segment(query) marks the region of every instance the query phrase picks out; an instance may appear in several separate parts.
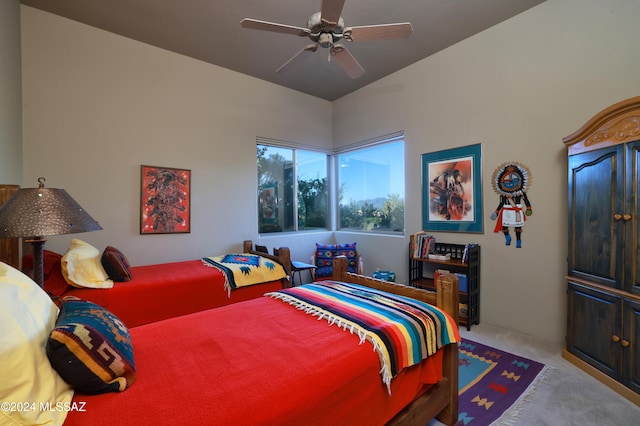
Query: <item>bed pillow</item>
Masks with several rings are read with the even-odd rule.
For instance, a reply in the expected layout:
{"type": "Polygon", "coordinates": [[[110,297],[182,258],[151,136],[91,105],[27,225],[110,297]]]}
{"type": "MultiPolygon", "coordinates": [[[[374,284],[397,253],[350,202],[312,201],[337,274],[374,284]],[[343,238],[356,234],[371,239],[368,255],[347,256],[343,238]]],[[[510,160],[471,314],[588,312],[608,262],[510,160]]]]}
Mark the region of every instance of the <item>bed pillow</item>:
{"type": "Polygon", "coordinates": [[[316,268],[314,272],[315,278],[320,278],[331,277],[333,268],[332,269],[333,260],[335,256],[335,245],[322,244],[316,243],[315,260],[315,264],[316,268]]]}
{"type": "MultiPolygon", "coordinates": [[[[44,288],[46,292],[53,296],[60,296],[62,295],[71,288],[62,274],[62,255],[48,250],[43,250],[43,268],[44,288]]],[[[29,275],[32,271],[33,267],[33,255],[28,255],[23,258],[23,271],[29,275]]]]}
{"type": "Polygon", "coordinates": [[[131,274],[130,265],[125,255],[121,251],[114,247],[108,246],[103,253],[101,259],[101,263],[109,278],[114,281],[123,282],[130,281],[132,276],[131,274]]]}
{"type": "Polygon", "coordinates": [[[135,367],[130,335],[126,326],[112,313],[100,306],[73,296],[66,296],[63,301],[55,327],[51,332],[46,347],[46,352],[51,364],[56,370],[76,391],[88,394],[125,391],[135,380],[135,367]]]}
{"type": "Polygon", "coordinates": [[[24,410],[0,410],[0,424],[63,424],[67,412],[52,410],[39,410],[41,402],[55,408],[59,404],[70,404],[73,396],[73,390],[50,365],[45,350],[48,335],[53,328],[58,314],[58,309],[45,292],[26,275],[6,264],[0,263],[0,403],[29,403],[24,410]]]}
{"type": "Polygon", "coordinates": [[[71,285],[75,287],[86,288],[113,288],[113,282],[108,276],[101,263],[101,255],[98,249],[87,243],[81,240],[74,238],[71,243],[69,248],[62,258],[62,271],[66,281],[71,285]]]}

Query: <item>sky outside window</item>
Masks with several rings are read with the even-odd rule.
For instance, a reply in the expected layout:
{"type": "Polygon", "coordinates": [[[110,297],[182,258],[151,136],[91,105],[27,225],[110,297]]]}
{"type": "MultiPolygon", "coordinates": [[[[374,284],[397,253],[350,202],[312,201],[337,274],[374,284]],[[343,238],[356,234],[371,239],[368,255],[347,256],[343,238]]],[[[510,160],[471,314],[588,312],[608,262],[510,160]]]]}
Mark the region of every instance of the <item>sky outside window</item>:
{"type": "Polygon", "coordinates": [[[383,144],[369,148],[346,153],[339,156],[339,182],[342,193],[341,204],[348,204],[352,201],[357,202],[368,201],[382,198],[386,199],[390,194],[397,194],[404,199],[404,157],[403,142],[395,142],[387,144],[383,144]]]}

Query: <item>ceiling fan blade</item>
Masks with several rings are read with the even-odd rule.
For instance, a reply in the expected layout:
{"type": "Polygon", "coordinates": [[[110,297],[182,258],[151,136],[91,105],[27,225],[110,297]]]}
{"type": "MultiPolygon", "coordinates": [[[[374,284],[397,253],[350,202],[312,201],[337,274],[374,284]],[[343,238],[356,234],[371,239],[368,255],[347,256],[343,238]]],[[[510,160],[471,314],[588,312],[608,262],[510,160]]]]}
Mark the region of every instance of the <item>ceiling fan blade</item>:
{"type": "Polygon", "coordinates": [[[310,44],[306,46],[290,59],[284,64],[275,71],[278,72],[282,72],[286,70],[296,66],[304,61],[308,57],[317,50],[317,44],[310,44]]]}
{"type": "Polygon", "coordinates": [[[344,38],[349,41],[361,41],[387,39],[406,38],[410,36],[413,30],[411,23],[405,23],[386,24],[376,25],[372,25],[351,27],[344,30],[344,38]]]}
{"type": "Polygon", "coordinates": [[[255,19],[245,18],[240,23],[243,28],[274,32],[295,35],[303,37],[308,35],[311,32],[306,28],[299,27],[281,24],[258,20],[255,19]]]}
{"type": "Polygon", "coordinates": [[[342,45],[336,45],[331,48],[330,53],[335,59],[349,77],[353,79],[361,77],[365,71],[363,68],[347,49],[347,48],[342,45]]]}
{"type": "Polygon", "coordinates": [[[335,25],[337,24],[341,16],[345,0],[322,0],[321,19],[323,22],[335,25]]]}

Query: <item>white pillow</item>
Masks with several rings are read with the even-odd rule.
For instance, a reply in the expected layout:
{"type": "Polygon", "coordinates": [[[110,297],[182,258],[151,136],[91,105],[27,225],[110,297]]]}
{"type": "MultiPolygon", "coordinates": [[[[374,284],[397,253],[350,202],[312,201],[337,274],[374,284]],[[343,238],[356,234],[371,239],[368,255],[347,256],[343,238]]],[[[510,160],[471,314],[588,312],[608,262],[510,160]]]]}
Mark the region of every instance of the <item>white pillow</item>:
{"type": "Polygon", "coordinates": [[[69,248],[62,258],[62,272],[64,277],[68,284],[76,287],[87,288],[112,288],[114,283],[108,276],[101,263],[101,254],[99,250],[91,245],[81,240],[73,238],[69,248]]]}
{"type": "Polygon", "coordinates": [[[72,400],[73,390],[51,366],[45,350],[48,337],[54,326],[59,310],[44,291],[28,277],[5,263],[0,262],[0,424],[19,425],[61,425],[66,417],[66,412],[55,410],[56,404],[67,404],[72,400]],[[48,406],[55,409],[40,410],[48,406]]]}

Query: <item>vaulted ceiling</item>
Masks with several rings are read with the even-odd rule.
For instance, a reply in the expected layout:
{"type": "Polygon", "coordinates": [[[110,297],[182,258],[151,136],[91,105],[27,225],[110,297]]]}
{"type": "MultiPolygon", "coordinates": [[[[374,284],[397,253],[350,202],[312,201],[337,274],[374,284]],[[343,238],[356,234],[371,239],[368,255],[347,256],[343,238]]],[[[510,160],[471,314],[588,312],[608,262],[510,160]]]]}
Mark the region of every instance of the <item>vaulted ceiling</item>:
{"type": "Polygon", "coordinates": [[[360,78],[350,79],[334,59],[329,59],[328,49],[320,48],[302,62],[282,72],[275,71],[309,43],[309,39],[293,35],[242,28],[239,22],[246,17],[305,28],[309,17],[322,9],[322,0],[41,0],[22,0],[23,4],[43,10],[101,29],[318,97],[332,101],[493,26],[543,2],[543,0],[345,0],[341,15],[346,27],[407,22],[412,23],[413,31],[408,38],[351,42],[342,42],[366,72],[360,78]]]}

